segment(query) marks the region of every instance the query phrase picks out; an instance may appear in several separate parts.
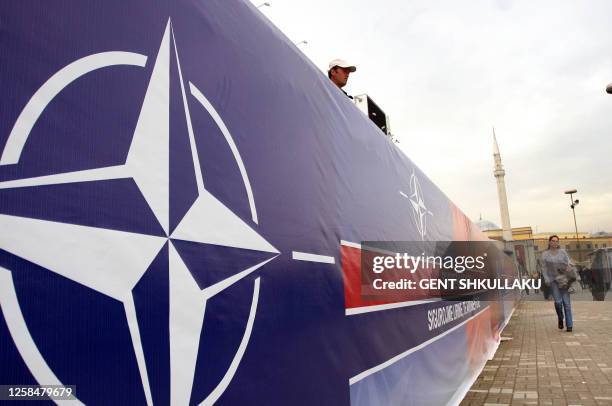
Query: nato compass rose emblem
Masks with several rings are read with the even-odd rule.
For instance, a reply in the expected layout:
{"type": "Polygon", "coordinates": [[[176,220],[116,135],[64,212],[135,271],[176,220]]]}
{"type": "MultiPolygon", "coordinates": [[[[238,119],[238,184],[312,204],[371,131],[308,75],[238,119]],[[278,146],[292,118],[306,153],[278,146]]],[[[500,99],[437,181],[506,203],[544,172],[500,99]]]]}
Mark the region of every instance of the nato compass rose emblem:
{"type": "MultiPolygon", "coordinates": [[[[0,214],[0,249],[78,284],[77,288],[97,292],[122,304],[125,320],[133,348],[128,348],[136,360],[139,378],[147,405],[152,405],[158,385],[169,386],[169,395],[163,403],[186,405],[195,400],[206,405],[215,403],[230,384],[247,348],[254,323],[259,299],[260,277],[253,279],[250,309],[241,340],[222,377],[202,399],[191,399],[207,301],[273,260],[280,253],[251,226],[210,193],[205,186],[196,143],[197,129],[193,129],[188,100],[204,109],[224,136],[242,177],[254,226],[259,222],[250,182],[243,161],[228,129],[214,108],[195,84],[184,80],[171,22],[168,20],[124,164],[0,182],[0,191],[33,190],[43,187],[45,191],[61,190],[70,185],[78,190],[104,184],[101,190],[107,190],[109,185],[119,184],[133,192],[115,196],[140,199],[155,232],[129,231],[129,225],[104,227],[90,224],[78,224],[36,217],[0,214]],[[133,290],[154,264],[166,270],[167,291],[153,293],[165,297],[167,319],[162,322],[168,348],[148,351],[139,317],[141,308],[133,290]],[[173,177],[172,165],[176,157],[170,147],[178,138],[187,153],[179,158],[195,180],[191,205],[178,205],[173,197],[181,180],[173,177]],[[244,252],[251,262],[228,260],[221,270],[202,269],[201,262],[184,259],[202,258],[210,247],[228,248],[230,252],[244,252]],[[169,359],[169,371],[164,371],[162,378],[152,372],[151,354],[157,351],[165,351],[169,359]],[[182,106],[185,132],[170,130],[171,99],[182,106]],[[170,83],[180,83],[180,97],[171,98],[170,83]]],[[[0,165],[17,164],[32,128],[49,103],[71,83],[97,69],[119,65],[145,67],[148,57],[138,53],[114,51],[86,56],[67,65],[47,80],[30,99],[16,121],[0,158],[0,165]]],[[[0,303],[9,331],[25,363],[33,376],[40,384],[50,385],[75,384],[61,381],[52,363],[44,357],[28,326],[18,298],[14,269],[0,268],[0,303]]],[[[93,366],[83,365],[84,371],[93,366]]]]}
{"type": "Polygon", "coordinates": [[[401,191],[399,193],[410,201],[411,209],[412,207],[413,220],[422,240],[425,240],[427,233],[427,215],[433,216],[433,214],[425,205],[422,189],[415,173],[413,172],[410,178],[410,190],[411,192],[410,197],[401,191]]]}

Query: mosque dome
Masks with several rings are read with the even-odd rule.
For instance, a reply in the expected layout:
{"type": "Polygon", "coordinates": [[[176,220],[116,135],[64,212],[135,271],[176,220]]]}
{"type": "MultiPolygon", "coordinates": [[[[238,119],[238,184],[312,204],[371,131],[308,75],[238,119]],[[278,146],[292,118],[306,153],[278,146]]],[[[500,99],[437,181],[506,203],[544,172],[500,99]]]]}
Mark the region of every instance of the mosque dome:
{"type": "Polygon", "coordinates": [[[494,223],[488,220],[484,219],[481,219],[476,222],[476,224],[480,229],[481,231],[498,230],[500,229],[500,227],[494,223]]]}

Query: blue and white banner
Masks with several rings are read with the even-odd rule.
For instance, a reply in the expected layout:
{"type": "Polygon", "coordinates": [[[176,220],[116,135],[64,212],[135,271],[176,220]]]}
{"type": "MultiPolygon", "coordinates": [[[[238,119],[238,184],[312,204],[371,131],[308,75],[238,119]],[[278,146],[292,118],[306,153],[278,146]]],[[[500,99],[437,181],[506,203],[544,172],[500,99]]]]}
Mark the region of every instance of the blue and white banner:
{"type": "Polygon", "coordinates": [[[351,292],[351,277],[363,240],[442,241],[484,238],[447,197],[308,60],[248,2],[236,0],[202,1],[112,1],[96,2],[54,1],[3,1],[0,5],[0,324],[0,385],[74,385],[79,403],[95,405],[185,405],[189,404],[320,405],[439,404],[457,402],[484,364],[513,305],[513,296],[481,304],[458,318],[432,328],[428,318],[445,302],[360,303],[351,292]]]}

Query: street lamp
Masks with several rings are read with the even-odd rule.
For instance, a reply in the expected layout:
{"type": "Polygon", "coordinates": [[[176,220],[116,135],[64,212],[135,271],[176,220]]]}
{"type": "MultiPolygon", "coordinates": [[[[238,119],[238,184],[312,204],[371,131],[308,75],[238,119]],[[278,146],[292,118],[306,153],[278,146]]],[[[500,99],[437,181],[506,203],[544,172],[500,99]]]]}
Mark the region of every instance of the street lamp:
{"type": "Polygon", "coordinates": [[[297,46],[301,45],[302,44],[306,45],[309,43],[305,40],[301,40],[303,41],[300,41],[294,44],[297,46]]]}
{"type": "Polygon", "coordinates": [[[264,2],[262,3],[257,6],[256,7],[256,8],[260,8],[266,6],[270,7],[272,5],[268,2],[264,2]]]}
{"type": "Polygon", "coordinates": [[[577,199],[573,200],[573,194],[577,193],[577,189],[572,189],[564,192],[564,193],[569,195],[570,197],[570,206],[572,210],[575,227],[576,239],[578,254],[578,261],[581,262],[582,258],[579,238],[575,213],[575,206],[579,205],[579,200],[577,199]]]}
{"type": "Polygon", "coordinates": [[[611,83],[609,84],[608,84],[606,88],[606,92],[609,94],[612,94],[612,83],[611,83]]]}

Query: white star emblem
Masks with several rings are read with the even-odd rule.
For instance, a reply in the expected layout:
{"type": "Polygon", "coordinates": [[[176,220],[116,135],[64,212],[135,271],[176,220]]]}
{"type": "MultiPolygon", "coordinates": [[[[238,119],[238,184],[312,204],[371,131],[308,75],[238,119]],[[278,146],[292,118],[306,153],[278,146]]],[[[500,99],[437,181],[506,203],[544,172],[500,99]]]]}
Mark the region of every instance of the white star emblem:
{"type": "MultiPolygon", "coordinates": [[[[170,395],[172,405],[189,404],[207,300],[261,267],[280,253],[251,227],[205,189],[177,50],[171,23],[168,21],[147,89],[126,161],[123,165],[10,181],[0,182],[0,189],[6,189],[119,179],[132,179],[142,194],[165,233],[161,236],[115,230],[0,214],[0,230],[11,230],[0,234],[0,248],[119,301],[123,303],[147,403],[153,403],[132,293],[133,289],[161,250],[167,245],[169,254],[170,338],[170,395]],[[170,62],[173,57],[177,63],[198,197],[174,229],[170,231],[170,160],[169,156],[170,62]],[[270,253],[265,260],[201,289],[175,247],[174,240],[233,247],[270,253]]],[[[0,165],[16,163],[33,125],[51,99],[73,80],[95,69],[113,65],[145,66],[147,56],[126,52],[108,52],[83,58],[67,66],[47,81],[32,98],[22,112],[15,125],[0,159],[0,165]]],[[[17,314],[6,322],[27,365],[40,384],[61,384],[36,347],[28,331],[20,311],[10,271],[0,267],[0,303],[6,314],[17,314]]],[[[227,128],[213,107],[193,83],[189,83],[189,92],[211,115],[228,142],[240,169],[249,200],[252,219],[257,224],[257,216],[251,188],[242,160],[227,128]]],[[[255,317],[259,292],[259,277],[255,280],[251,310],[242,341],[225,376],[203,403],[213,404],[228,386],[246,349],[255,317]]]]}
{"type": "Polygon", "coordinates": [[[427,233],[427,215],[433,216],[433,214],[425,205],[422,192],[421,187],[415,173],[413,172],[410,179],[410,183],[411,195],[409,196],[402,191],[398,192],[405,198],[409,199],[412,209],[413,219],[422,240],[424,240],[427,233]]]}

